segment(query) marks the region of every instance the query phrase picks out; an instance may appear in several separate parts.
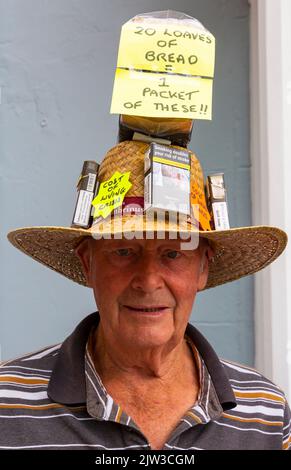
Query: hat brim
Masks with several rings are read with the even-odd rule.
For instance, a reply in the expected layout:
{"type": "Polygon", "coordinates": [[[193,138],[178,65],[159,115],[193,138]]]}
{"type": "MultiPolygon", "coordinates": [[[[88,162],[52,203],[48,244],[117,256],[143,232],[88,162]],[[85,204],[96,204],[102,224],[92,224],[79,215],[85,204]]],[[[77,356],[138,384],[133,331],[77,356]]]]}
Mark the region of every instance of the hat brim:
{"type": "MultiPolygon", "coordinates": [[[[179,232],[183,234],[190,234],[194,232],[200,236],[209,240],[214,248],[215,255],[209,265],[209,275],[205,289],[217,286],[256,272],[271,264],[283,251],[287,243],[287,234],[279,228],[270,226],[254,226],[252,227],[242,227],[219,231],[198,231],[194,228],[188,228],[179,232]]],[[[18,228],[8,233],[8,239],[14,246],[35,260],[63,275],[73,281],[88,287],[79,259],[75,253],[75,248],[84,237],[96,237],[96,231],[91,229],[83,229],[79,228],[42,226],[36,227],[18,228]]],[[[155,232],[159,231],[172,232],[178,229],[169,223],[160,228],[157,221],[153,221],[142,229],[146,232],[150,231],[155,232]]],[[[107,228],[103,226],[103,235],[117,235],[118,229],[114,232],[109,222],[107,228]]],[[[123,234],[130,233],[130,226],[122,230],[123,234]]]]}

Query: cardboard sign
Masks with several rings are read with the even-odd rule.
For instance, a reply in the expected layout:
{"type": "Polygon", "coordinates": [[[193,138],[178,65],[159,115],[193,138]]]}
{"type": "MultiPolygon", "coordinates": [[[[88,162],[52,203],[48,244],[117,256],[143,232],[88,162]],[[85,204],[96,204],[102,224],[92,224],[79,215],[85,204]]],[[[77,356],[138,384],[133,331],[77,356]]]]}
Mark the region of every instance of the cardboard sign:
{"type": "Polygon", "coordinates": [[[135,71],[131,70],[117,69],[116,72],[110,113],[112,113],[141,116],[156,117],[170,117],[194,119],[206,119],[210,120],[212,116],[212,92],[213,80],[199,77],[180,76],[176,75],[135,71]]]}
{"type": "Polygon", "coordinates": [[[183,14],[170,17],[159,15],[155,17],[154,12],[152,17],[150,14],[137,16],[122,26],[115,79],[111,107],[111,113],[160,118],[176,118],[212,120],[212,94],[215,60],[215,37],[208,31],[195,19],[183,14]]]}
{"type": "Polygon", "coordinates": [[[200,163],[195,154],[192,154],[191,165],[192,174],[191,175],[191,204],[195,220],[199,221],[201,228],[206,231],[211,230],[211,216],[208,210],[207,203],[204,190],[204,181],[203,172],[200,163]]]}
{"type": "Polygon", "coordinates": [[[92,204],[95,209],[93,217],[95,218],[99,216],[105,218],[116,208],[122,205],[125,196],[128,191],[132,185],[129,180],[130,172],[122,174],[120,172],[116,171],[110,179],[101,183],[100,184],[98,193],[92,204]]]}
{"type": "Polygon", "coordinates": [[[204,192],[198,184],[194,181],[192,181],[191,188],[191,202],[192,208],[194,215],[195,220],[199,220],[202,230],[208,231],[211,230],[210,222],[211,218],[207,208],[207,206],[204,192]]]}
{"type": "Polygon", "coordinates": [[[214,74],[215,50],[215,38],[211,33],[196,26],[194,21],[191,22],[187,21],[178,23],[174,21],[151,21],[148,19],[143,23],[138,23],[134,21],[129,21],[123,25],[121,33],[117,65],[120,68],[131,68],[142,70],[199,76],[213,78],[214,74]]]}

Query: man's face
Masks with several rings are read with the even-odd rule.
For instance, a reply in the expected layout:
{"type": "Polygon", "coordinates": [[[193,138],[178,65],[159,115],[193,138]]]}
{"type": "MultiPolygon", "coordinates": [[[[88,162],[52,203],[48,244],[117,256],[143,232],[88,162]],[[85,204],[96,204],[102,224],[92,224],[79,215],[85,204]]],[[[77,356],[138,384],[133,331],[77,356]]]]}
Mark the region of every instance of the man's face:
{"type": "Polygon", "coordinates": [[[89,285],[93,288],[96,302],[105,334],[129,346],[143,348],[162,346],[168,343],[176,344],[183,336],[197,291],[203,289],[206,284],[208,275],[208,259],[211,249],[203,243],[195,250],[181,250],[179,240],[136,240],[103,240],[85,239],[79,246],[76,251],[82,263],[84,272],[89,285]]]}

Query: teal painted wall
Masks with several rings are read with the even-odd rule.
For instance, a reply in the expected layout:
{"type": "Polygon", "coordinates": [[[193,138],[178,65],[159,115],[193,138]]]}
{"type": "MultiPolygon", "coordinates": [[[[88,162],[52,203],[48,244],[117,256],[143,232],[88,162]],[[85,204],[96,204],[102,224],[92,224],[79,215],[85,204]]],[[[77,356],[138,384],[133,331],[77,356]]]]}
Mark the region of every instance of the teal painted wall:
{"type": "MultiPolygon", "coordinates": [[[[34,225],[70,225],[76,197],[75,184],[84,159],[100,160],[106,151],[115,144],[117,135],[117,117],[109,114],[111,96],[121,25],[131,17],[141,12],[169,9],[183,11],[199,19],[216,37],[217,45],[212,122],[196,122],[190,147],[200,157],[205,173],[218,170],[224,171],[228,189],[231,226],[251,225],[249,137],[249,8],[247,0],[131,0],[60,0],[41,1],[33,0],[0,0],[0,81],[2,101],[0,107],[0,155],[1,261],[0,270],[1,292],[0,337],[2,360],[64,340],[81,318],[95,310],[94,299],[91,291],[75,284],[35,262],[13,248],[6,239],[6,233],[13,228],[34,225]]],[[[252,365],[254,354],[253,303],[253,278],[249,277],[198,295],[191,319],[211,341],[221,356],[252,365]]]]}

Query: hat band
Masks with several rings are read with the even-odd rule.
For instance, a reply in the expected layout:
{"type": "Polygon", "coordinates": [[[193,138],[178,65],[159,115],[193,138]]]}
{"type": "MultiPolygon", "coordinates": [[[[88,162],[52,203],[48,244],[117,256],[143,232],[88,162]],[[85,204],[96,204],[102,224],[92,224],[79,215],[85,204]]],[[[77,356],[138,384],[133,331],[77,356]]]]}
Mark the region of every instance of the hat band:
{"type": "MultiPolygon", "coordinates": [[[[117,218],[124,216],[145,216],[144,205],[144,196],[129,196],[124,198],[122,205],[114,209],[108,217],[108,219],[112,219],[117,218]]],[[[191,210],[191,216],[188,215],[186,218],[186,222],[192,226],[197,230],[204,230],[195,218],[193,213],[191,210]]],[[[94,219],[93,226],[97,225],[105,220],[104,218],[100,216],[94,219]]],[[[164,218],[168,219],[167,214],[164,214],[167,216],[164,218]]]]}

